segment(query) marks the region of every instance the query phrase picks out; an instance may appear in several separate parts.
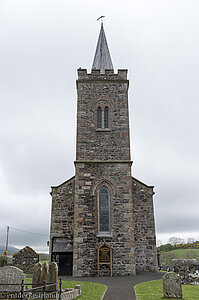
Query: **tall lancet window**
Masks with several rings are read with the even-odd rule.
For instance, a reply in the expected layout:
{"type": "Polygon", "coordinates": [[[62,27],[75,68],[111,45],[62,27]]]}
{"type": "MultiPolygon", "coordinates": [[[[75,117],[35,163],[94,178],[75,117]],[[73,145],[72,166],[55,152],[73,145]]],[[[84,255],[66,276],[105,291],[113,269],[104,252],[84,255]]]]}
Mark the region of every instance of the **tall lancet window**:
{"type": "Polygon", "coordinates": [[[100,106],[99,106],[97,110],[97,128],[102,128],[102,110],[100,106]]]}
{"type": "Polygon", "coordinates": [[[106,186],[102,186],[99,190],[98,193],[98,227],[99,233],[106,233],[110,232],[110,195],[109,191],[106,186]]]}
{"type": "Polygon", "coordinates": [[[104,110],[104,128],[109,128],[109,108],[106,106],[104,110]]]}

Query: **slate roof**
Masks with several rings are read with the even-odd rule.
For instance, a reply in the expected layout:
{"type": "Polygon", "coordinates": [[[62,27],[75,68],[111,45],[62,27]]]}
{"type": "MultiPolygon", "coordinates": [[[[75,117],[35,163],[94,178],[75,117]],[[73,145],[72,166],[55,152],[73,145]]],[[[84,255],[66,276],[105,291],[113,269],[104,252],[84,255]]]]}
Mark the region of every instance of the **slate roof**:
{"type": "Polygon", "coordinates": [[[105,73],[105,69],[113,70],[113,66],[106,38],[103,26],[103,23],[102,23],[97,45],[93,63],[92,68],[93,69],[100,69],[100,73],[104,74],[105,73]]]}

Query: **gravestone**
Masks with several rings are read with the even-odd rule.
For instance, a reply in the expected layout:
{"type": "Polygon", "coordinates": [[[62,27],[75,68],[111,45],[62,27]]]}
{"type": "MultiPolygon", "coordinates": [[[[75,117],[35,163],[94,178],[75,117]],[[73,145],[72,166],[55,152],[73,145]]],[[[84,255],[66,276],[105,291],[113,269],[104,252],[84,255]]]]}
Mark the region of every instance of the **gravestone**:
{"type": "Polygon", "coordinates": [[[16,267],[12,266],[5,266],[0,268],[0,283],[5,284],[18,284],[20,285],[12,286],[0,285],[0,291],[7,291],[5,290],[14,291],[20,291],[21,287],[22,279],[25,283],[25,275],[23,272],[23,271],[16,267]]]}
{"type": "Polygon", "coordinates": [[[41,270],[41,279],[42,285],[44,281],[47,282],[48,280],[48,264],[46,262],[42,265],[41,270]]]}
{"type": "MultiPolygon", "coordinates": [[[[35,287],[41,286],[41,270],[42,266],[41,263],[37,263],[34,267],[33,269],[32,280],[32,288],[37,288],[35,287]]],[[[38,289],[35,290],[38,291],[38,289]]]]}
{"type": "Polygon", "coordinates": [[[165,274],[162,279],[163,283],[163,289],[164,297],[167,298],[175,298],[179,299],[182,298],[182,289],[180,276],[178,275],[174,272],[170,272],[166,274],[165,274]]]}
{"type": "MultiPolygon", "coordinates": [[[[58,273],[58,268],[56,263],[54,262],[49,262],[49,264],[48,264],[45,262],[42,266],[41,263],[36,264],[33,270],[32,281],[32,287],[34,288],[39,287],[42,285],[43,285],[44,280],[46,281],[46,285],[48,285],[48,283],[55,283],[51,285],[46,287],[47,292],[48,291],[52,291],[57,289],[58,273]]],[[[34,291],[37,291],[42,290],[38,288],[34,291]]]]}
{"type": "Polygon", "coordinates": [[[48,278],[48,282],[51,283],[55,283],[55,284],[49,287],[48,286],[48,291],[56,290],[57,289],[58,273],[58,267],[56,263],[54,262],[49,262],[49,267],[48,278]]]}

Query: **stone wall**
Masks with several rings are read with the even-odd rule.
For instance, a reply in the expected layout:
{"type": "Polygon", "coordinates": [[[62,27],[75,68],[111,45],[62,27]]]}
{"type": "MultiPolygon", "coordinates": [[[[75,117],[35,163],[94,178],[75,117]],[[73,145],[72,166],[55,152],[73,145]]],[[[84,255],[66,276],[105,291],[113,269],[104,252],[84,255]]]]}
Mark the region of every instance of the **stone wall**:
{"type": "Polygon", "coordinates": [[[174,268],[174,272],[178,274],[181,278],[182,283],[187,284],[199,284],[198,265],[197,260],[195,259],[172,259],[172,264],[174,268]]]}
{"type": "Polygon", "coordinates": [[[36,253],[31,247],[27,246],[26,247],[22,249],[17,253],[13,255],[13,265],[24,271],[26,273],[32,273],[35,263],[36,265],[39,261],[39,254],[36,253]]]}
{"type": "Polygon", "coordinates": [[[141,271],[153,271],[153,272],[158,270],[157,259],[156,245],[155,226],[154,220],[153,199],[153,187],[148,186],[134,178],[132,178],[133,184],[133,214],[134,220],[135,242],[136,270],[141,271]]]}
{"type": "Polygon", "coordinates": [[[51,195],[52,195],[51,228],[51,243],[50,248],[52,251],[52,241],[53,237],[55,237],[68,236],[73,237],[74,215],[74,187],[75,179],[73,176],[72,178],[68,180],[62,184],[56,187],[52,187],[51,195]]]}
{"type": "Polygon", "coordinates": [[[68,289],[63,291],[61,295],[61,299],[64,300],[68,300],[75,299],[80,296],[81,296],[81,287],[80,285],[76,285],[74,289],[68,289]]]}

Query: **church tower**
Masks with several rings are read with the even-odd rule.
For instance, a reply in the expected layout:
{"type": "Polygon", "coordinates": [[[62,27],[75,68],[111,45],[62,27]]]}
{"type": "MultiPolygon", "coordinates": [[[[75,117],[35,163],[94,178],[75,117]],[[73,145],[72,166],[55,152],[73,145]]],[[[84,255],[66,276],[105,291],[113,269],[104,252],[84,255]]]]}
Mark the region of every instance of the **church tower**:
{"type": "Polygon", "coordinates": [[[60,276],[72,275],[77,276],[96,276],[100,271],[100,275],[111,275],[116,276],[135,275],[137,271],[157,271],[157,261],[153,201],[153,186],[149,186],[131,176],[131,170],[132,162],[130,156],[129,118],[128,103],[128,92],[129,82],[127,78],[127,70],[119,70],[115,73],[102,23],[92,68],[90,73],[85,69],[78,69],[77,90],[77,128],[76,147],[75,176],[57,186],[53,186],[51,191],[52,199],[50,245],[50,252],[51,260],[57,263],[60,276]],[[107,261],[107,256],[112,262],[112,268],[103,262],[107,261]],[[101,266],[99,263],[102,257],[101,266]]]}
{"type": "Polygon", "coordinates": [[[77,102],[77,133],[76,156],[75,166],[76,170],[75,180],[74,227],[73,268],[73,275],[76,276],[96,275],[96,249],[103,242],[107,243],[113,250],[113,275],[135,275],[134,236],[134,229],[132,213],[133,209],[131,168],[132,162],[130,158],[129,120],[128,107],[128,90],[129,82],[127,78],[127,70],[118,70],[118,73],[114,73],[113,66],[105,35],[104,29],[102,24],[92,67],[91,74],[85,69],[78,69],[77,92],[78,97],[77,102]]]}

